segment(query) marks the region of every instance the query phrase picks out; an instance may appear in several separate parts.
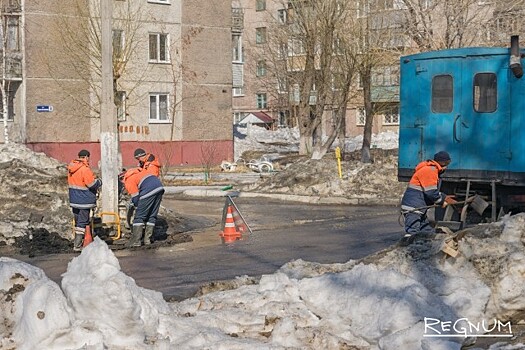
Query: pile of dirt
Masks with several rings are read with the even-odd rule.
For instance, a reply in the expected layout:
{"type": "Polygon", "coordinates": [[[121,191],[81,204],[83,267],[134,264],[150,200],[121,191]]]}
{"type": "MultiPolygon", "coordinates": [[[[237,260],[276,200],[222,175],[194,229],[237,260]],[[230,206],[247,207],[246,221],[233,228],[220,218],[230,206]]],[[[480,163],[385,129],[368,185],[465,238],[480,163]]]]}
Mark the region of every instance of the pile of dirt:
{"type": "MultiPolygon", "coordinates": [[[[338,164],[334,154],[328,154],[320,160],[313,160],[306,157],[294,155],[280,157],[273,161],[276,171],[272,176],[264,177],[261,181],[244,187],[243,191],[261,191],[275,193],[329,197],[372,199],[391,204],[398,204],[406,187],[406,183],[400,183],[397,178],[397,150],[371,149],[373,162],[368,164],[360,163],[360,151],[356,151],[346,154],[341,162],[342,178],[339,177],[338,164]]],[[[263,156],[252,152],[246,156],[255,158],[263,156]]]]}
{"type": "Polygon", "coordinates": [[[19,254],[26,255],[30,257],[51,254],[68,253],[72,251],[73,246],[70,241],[62,237],[56,232],[50,232],[42,227],[38,229],[30,229],[28,235],[15,238],[15,242],[14,246],[19,249],[19,254]]]}

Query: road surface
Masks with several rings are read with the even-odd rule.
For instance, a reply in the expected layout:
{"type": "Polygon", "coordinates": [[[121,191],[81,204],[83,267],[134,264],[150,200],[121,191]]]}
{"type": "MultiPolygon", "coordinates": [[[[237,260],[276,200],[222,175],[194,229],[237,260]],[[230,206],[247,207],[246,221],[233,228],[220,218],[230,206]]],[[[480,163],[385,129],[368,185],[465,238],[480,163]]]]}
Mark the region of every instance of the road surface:
{"type": "MultiPolygon", "coordinates": [[[[389,206],[370,207],[339,205],[310,205],[299,203],[282,202],[256,198],[236,198],[235,202],[253,231],[242,240],[228,245],[223,244],[219,236],[225,198],[181,198],[166,196],[163,201],[163,205],[186,217],[191,217],[206,226],[191,233],[193,241],[153,250],[115,251],[123,272],[134,278],[139,286],[160,291],[167,300],[180,300],[193,296],[201,286],[213,281],[226,280],[245,275],[257,277],[274,272],[287,262],[297,259],[321,263],[342,263],[352,259],[358,259],[383,249],[397,242],[403,233],[398,223],[398,208],[389,206]]],[[[50,256],[30,258],[26,257],[19,258],[43,269],[50,278],[59,282],[73,254],[62,254],[50,256]]]]}

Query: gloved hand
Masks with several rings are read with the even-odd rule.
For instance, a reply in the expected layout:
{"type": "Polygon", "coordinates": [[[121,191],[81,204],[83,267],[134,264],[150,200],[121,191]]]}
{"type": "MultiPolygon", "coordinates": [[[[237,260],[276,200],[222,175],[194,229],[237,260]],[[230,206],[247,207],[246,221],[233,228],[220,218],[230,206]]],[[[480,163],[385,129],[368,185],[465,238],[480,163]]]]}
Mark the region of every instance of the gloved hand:
{"type": "Polygon", "coordinates": [[[449,205],[454,204],[458,203],[457,202],[454,198],[456,197],[453,195],[447,195],[444,200],[443,205],[442,204],[443,208],[444,208],[449,205]]]}

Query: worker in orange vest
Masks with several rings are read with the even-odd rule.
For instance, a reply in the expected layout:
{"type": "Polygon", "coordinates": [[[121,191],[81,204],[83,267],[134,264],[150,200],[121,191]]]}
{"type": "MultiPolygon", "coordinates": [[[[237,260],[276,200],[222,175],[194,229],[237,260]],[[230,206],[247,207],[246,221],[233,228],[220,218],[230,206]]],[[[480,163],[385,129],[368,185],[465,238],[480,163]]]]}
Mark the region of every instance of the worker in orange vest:
{"type": "Polygon", "coordinates": [[[75,226],[74,251],[81,251],[86,228],[89,224],[91,211],[96,205],[96,195],[98,190],[102,184],[101,180],[96,178],[90,167],[89,162],[90,153],[86,150],[81,150],[78,154],[78,158],[74,160],[67,166],[68,174],[69,199],[74,217],[75,226]]]}
{"type": "Polygon", "coordinates": [[[160,176],[160,172],[161,166],[159,161],[154,155],[150,153],[146,153],[143,149],[137,148],[134,152],[134,156],[139,162],[138,166],[143,169],[152,174],[158,177],[160,176]]]}
{"type": "Polygon", "coordinates": [[[406,189],[401,202],[401,210],[404,216],[405,230],[405,234],[400,243],[403,246],[410,244],[414,239],[416,234],[430,235],[436,232],[427,217],[427,212],[430,207],[435,206],[445,206],[457,203],[453,196],[449,196],[440,191],[441,180],[441,176],[447,168],[451,161],[450,155],[444,151],[440,151],[434,155],[434,158],[421,162],[416,166],[415,171],[406,189]]]}
{"type": "Polygon", "coordinates": [[[154,229],[157,219],[158,213],[164,192],[165,191],[159,178],[144,169],[138,168],[134,168],[127,171],[124,177],[124,185],[131,198],[132,205],[136,208],[132,228],[132,236],[127,246],[142,246],[142,237],[144,234],[144,244],[148,245],[152,243],[154,229]]]}

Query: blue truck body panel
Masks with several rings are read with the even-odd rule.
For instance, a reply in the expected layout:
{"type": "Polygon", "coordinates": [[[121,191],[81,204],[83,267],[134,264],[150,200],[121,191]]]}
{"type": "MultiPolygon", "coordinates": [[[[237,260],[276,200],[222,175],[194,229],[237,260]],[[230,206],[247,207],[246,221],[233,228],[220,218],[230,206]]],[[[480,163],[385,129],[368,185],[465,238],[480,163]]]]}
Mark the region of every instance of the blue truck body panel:
{"type": "Polygon", "coordinates": [[[510,48],[462,48],[422,53],[401,57],[400,62],[400,123],[398,176],[401,181],[408,181],[416,165],[422,160],[431,159],[436,152],[444,150],[450,153],[452,162],[444,175],[444,180],[459,182],[467,180],[493,182],[507,186],[525,186],[525,153],[523,149],[525,140],[525,77],[517,78],[509,67],[510,48]]]}

